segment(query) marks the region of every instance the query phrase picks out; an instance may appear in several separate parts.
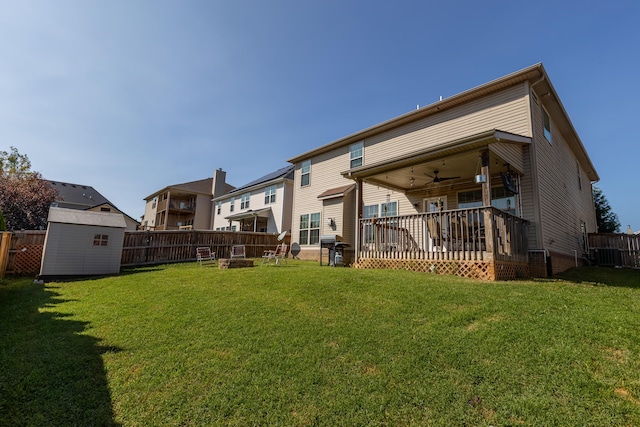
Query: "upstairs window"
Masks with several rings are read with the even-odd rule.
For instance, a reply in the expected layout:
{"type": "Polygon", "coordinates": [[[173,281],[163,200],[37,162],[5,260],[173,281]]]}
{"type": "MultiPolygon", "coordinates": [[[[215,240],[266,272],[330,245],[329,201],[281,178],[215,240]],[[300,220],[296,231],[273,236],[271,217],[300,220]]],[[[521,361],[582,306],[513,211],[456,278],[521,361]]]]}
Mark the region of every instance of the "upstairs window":
{"type": "Polygon", "coordinates": [[[222,213],[221,212],[222,202],[220,201],[219,200],[216,204],[216,212],[218,215],[222,213]]]}
{"type": "Polygon", "coordinates": [[[544,132],[544,136],[551,145],[552,141],[551,128],[550,120],[549,116],[547,112],[544,108],[542,108],[543,120],[544,132]]]}
{"type": "Polygon", "coordinates": [[[234,211],[235,203],[235,198],[231,198],[230,201],[230,212],[233,212],[234,211]]]}
{"type": "Polygon", "coordinates": [[[248,193],[241,195],[241,200],[240,209],[249,209],[250,203],[250,194],[248,193]]]}
{"type": "Polygon", "coordinates": [[[578,188],[581,192],[582,189],[582,186],[581,171],[579,162],[576,159],[576,166],[577,176],[578,188]]]}
{"type": "Polygon", "coordinates": [[[275,203],[276,201],[277,186],[275,185],[268,187],[265,191],[265,202],[263,203],[268,204],[275,203]]]}
{"type": "Polygon", "coordinates": [[[302,187],[310,185],[310,174],[311,162],[312,161],[309,160],[302,162],[301,169],[301,185],[302,187]]]}
{"type": "Polygon", "coordinates": [[[363,165],[363,142],[358,142],[360,143],[352,144],[349,149],[350,151],[350,168],[355,168],[363,165]]]}

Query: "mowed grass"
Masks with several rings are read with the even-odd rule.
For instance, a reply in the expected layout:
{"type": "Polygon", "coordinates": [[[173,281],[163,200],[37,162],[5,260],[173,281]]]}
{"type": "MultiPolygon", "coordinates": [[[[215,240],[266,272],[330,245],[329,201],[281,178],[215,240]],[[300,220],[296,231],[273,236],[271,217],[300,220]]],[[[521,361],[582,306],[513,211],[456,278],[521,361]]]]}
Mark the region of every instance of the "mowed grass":
{"type": "Polygon", "coordinates": [[[488,283],[454,277],[398,271],[320,267],[314,263],[290,261],[288,266],[225,270],[193,263],[129,270],[119,276],[62,283],[32,284],[30,279],[6,279],[0,283],[0,425],[123,425],[127,426],[208,425],[462,425],[481,426],[531,425],[640,426],[640,271],[588,268],[567,273],[564,280],[519,281],[488,283]]]}

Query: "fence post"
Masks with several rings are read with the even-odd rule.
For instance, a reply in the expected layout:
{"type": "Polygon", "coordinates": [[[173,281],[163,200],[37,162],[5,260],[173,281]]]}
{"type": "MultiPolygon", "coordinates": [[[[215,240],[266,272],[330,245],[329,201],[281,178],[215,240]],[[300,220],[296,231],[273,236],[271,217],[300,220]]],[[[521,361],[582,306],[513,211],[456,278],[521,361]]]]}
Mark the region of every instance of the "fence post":
{"type": "Polygon", "coordinates": [[[3,232],[0,240],[0,279],[3,279],[5,275],[8,262],[8,258],[9,250],[11,239],[11,232],[3,232]]]}

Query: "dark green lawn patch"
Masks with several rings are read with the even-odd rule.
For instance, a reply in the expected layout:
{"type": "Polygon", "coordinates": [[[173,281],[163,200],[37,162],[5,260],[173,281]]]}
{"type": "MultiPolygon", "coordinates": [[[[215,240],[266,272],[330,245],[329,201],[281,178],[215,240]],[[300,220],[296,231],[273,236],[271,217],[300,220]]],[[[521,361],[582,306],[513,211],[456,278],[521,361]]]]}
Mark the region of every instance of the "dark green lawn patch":
{"type": "Polygon", "coordinates": [[[0,410],[13,416],[14,424],[38,424],[48,418],[53,425],[84,424],[83,408],[102,424],[154,425],[640,425],[640,304],[637,285],[627,271],[610,269],[607,281],[588,269],[571,272],[566,280],[485,283],[460,278],[399,271],[320,267],[313,263],[290,261],[288,265],[228,270],[184,264],[137,270],[115,277],[40,286],[16,282],[0,286],[0,363],[10,369],[0,374],[0,410]],[[85,407],[73,397],[81,388],[89,397],[85,407]],[[59,403],[66,404],[65,416],[57,413],[59,403]],[[30,362],[18,356],[28,349],[30,362]],[[53,331],[58,338],[41,337],[53,331]]]}

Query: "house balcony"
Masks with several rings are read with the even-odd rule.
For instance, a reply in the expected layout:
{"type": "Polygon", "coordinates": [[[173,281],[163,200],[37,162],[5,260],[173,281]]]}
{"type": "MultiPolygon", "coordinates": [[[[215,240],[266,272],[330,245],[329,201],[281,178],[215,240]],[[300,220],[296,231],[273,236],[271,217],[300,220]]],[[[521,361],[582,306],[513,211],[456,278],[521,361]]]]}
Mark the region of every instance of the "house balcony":
{"type": "Polygon", "coordinates": [[[528,221],[493,207],[481,207],[468,209],[446,210],[389,217],[363,219],[359,220],[359,241],[357,247],[357,266],[363,268],[406,268],[418,271],[428,271],[491,280],[513,277],[526,274],[528,263],[528,221]]]}

